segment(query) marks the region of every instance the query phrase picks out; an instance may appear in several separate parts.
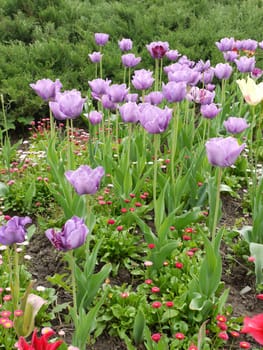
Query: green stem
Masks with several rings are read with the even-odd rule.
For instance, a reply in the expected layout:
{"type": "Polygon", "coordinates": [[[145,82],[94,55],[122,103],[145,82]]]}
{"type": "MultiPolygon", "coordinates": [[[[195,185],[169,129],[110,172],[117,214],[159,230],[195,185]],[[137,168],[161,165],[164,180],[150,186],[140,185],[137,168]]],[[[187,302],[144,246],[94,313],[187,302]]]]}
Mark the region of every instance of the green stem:
{"type": "Polygon", "coordinates": [[[177,146],[178,127],[179,111],[179,104],[175,105],[174,104],[173,111],[173,123],[172,132],[171,137],[172,135],[171,146],[171,175],[172,181],[174,180],[175,176],[175,157],[177,146]],[[176,111],[176,107],[177,105],[177,113],[176,111]]]}
{"type": "Polygon", "coordinates": [[[212,229],[212,242],[214,242],[215,241],[216,229],[218,221],[219,215],[220,197],[220,190],[222,174],[222,168],[220,167],[218,167],[216,177],[217,185],[216,190],[217,188],[216,199],[215,208],[213,224],[212,229]]]}
{"type": "Polygon", "coordinates": [[[14,295],[12,295],[13,300],[13,304],[14,310],[17,310],[18,308],[19,298],[20,289],[20,285],[19,266],[19,255],[17,251],[17,247],[15,243],[14,245],[14,295]]]}
{"type": "Polygon", "coordinates": [[[54,120],[51,109],[49,107],[49,115],[50,127],[51,139],[53,139],[55,135],[54,120]]]}
{"type": "Polygon", "coordinates": [[[160,141],[159,134],[154,134],[154,167],[153,186],[153,193],[154,211],[154,216],[155,226],[157,230],[156,224],[157,208],[157,183],[158,165],[158,159],[159,145],[160,141]]]}
{"type": "Polygon", "coordinates": [[[71,271],[71,276],[72,290],[73,304],[73,308],[74,314],[77,318],[78,313],[77,298],[76,282],[75,275],[75,266],[73,250],[71,250],[67,253],[69,254],[69,267],[71,271]]]}
{"type": "Polygon", "coordinates": [[[158,91],[159,81],[159,60],[157,59],[155,59],[155,91],[158,91]]]}

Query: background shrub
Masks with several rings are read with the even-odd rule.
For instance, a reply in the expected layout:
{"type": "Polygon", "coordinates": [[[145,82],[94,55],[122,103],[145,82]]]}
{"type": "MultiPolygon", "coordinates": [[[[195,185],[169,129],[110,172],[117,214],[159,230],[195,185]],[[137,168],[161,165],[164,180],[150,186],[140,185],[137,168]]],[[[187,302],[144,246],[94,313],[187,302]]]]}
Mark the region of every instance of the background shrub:
{"type": "MultiPolygon", "coordinates": [[[[235,2],[228,0],[176,0],[167,0],[164,5],[162,0],[135,0],[131,2],[127,0],[116,1],[96,0],[2,0],[0,7],[0,93],[4,95],[5,107],[10,128],[26,125],[30,120],[48,115],[47,105],[42,102],[29,87],[30,83],[43,78],[60,79],[64,89],[80,89],[85,96],[88,88],[88,80],[94,79],[94,66],[89,62],[88,54],[98,49],[93,41],[94,32],[105,32],[110,34],[110,43],[104,49],[104,75],[116,82],[122,79],[120,53],[117,42],[124,37],[132,38],[134,45],[134,53],[142,57],[142,67],[154,65],[144,45],[157,40],[168,41],[171,48],[176,49],[194,61],[210,59],[213,65],[223,60],[214,43],[224,37],[234,37],[238,39],[252,38],[259,41],[263,40],[261,31],[257,30],[261,27],[263,12],[263,4],[261,0],[242,0],[235,2]]],[[[3,118],[0,113],[0,123],[3,118]]]]}

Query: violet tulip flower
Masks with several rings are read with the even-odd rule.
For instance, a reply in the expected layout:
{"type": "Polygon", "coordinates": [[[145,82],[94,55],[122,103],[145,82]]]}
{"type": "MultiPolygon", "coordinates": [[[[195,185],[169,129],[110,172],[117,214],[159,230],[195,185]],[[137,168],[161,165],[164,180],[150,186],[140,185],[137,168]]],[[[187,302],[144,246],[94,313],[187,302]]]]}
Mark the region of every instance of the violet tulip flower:
{"type": "Polygon", "coordinates": [[[243,40],[237,40],[235,43],[235,47],[239,50],[251,51],[255,51],[257,49],[258,43],[256,40],[250,39],[245,39],[243,40]]]}
{"type": "Polygon", "coordinates": [[[202,104],[212,104],[215,96],[215,92],[213,90],[212,92],[206,89],[200,89],[197,87],[192,87],[187,95],[187,98],[191,101],[202,104]]]}
{"type": "Polygon", "coordinates": [[[162,88],[162,92],[165,99],[169,102],[179,102],[183,100],[186,96],[187,90],[186,88],[187,86],[185,82],[177,82],[171,81],[166,84],[167,85],[163,84],[162,88]]]}
{"type": "Polygon", "coordinates": [[[133,43],[131,39],[127,38],[123,38],[122,40],[118,41],[118,44],[121,51],[128,51],[132,49],[133,45],[133,43]]]}
{"type": "Polygon", "coordinates": [[[138,90],[145,90],[151,87],[154,81],[154,79],[152,76],[153,72],[149,70],[141,69],[142,70],[138,70],[134,71],[134,74],[132,80],[132,85],[138,90]]]}
{"type": "Polygon", "coordinates": [[[52,80],[48,79],[42,79],[40,80],[39,80],[35,83],[29,84],[30,86],[37,94],[39,96],[44,100],[46,101],[55,99],[57,93],[61,91],[60,90],[62,87],[62,85],[59,79],[55,79],[57,80],[54,82],[52,80]]]}
{"type": "Polygon", "coordinates": [[[215,76],[219,79],[229,79],[232,73],[233,68],[227,63],[219,63],[215,66],[214,70],[215,76]]]}
{"type": "Polygon", "coordinates": [[[66,91],[62,93],[57,94],[56,99],[54,102],[49,102],[49,106],[55,118],[59,120],[74,119],[78,117],[82,112],[84,104],[86,100],[86,99],[81,97],[81,93],[79,91],[75,90],[70,90],[72,91],[66,91]]]}
{"type": "Polygon", "coordinates": [[[214,166],[227,167],[233,165],[237,158],[244,149],[246,145],[245,144],[239,145],[237,139],[230,137],[225,138],[220,137],[216,138],[213,138],[207,141],[205,145],[206,147],[206,151],[209,163],[214,166]]]}
{"type": "Polygon", "coordinates": [[[166,57],[171,61],[175,61],[182,55],[176,50],[168,50],[165,54],[166,57]]]}
{"type": "Polygon", "coordinates": [[[128,93],[125,98],[125,101],[128,102],[137,102],[138,98],[138,94],[136,93],[128,93]]]}
{"type": "Polygon", "coordinates": [[[194,68],[197,71],[201,73],[202,73],[209,69],[211,66],[210,60],[208,60],[204,62],[203,60],[199,60],[194,68]]]}
{"type": "Polygon", "coordinates": [[[258,43],[258,47],[261,49],[263,49],[263,41],[262,41],[258,43]]]}
{"type": "Polygon", "coordinates": [[[223,124],[227,131],[228,132],[232,134],[238,134],[242,132],[249,127],[246,120],[243,118],[233,117],[229,117],[223,124]]]}
{"type": "Polygon", "coordinates": [[[140,57],[136,57],[134,54],[130,53],[128,54],[126,54],[122,55],[121,59],[123,66],[127,67],[125,68],[130,68],[134,67],[140,63],[141,62],[141,58],[140,57]]]}
{"type": "Polygon", "coordinates": [[[102,54],[99,52],[94,52],[88,55],[92,63],[99,63],[101,61],[103,54],[102,54]]]}
{"type": "Polygon", "coordinates": [[[229,51],[233,50],[233,49],[235,46],[235,39],[231,37],[232,38],[223,38],[218,42],[215,43],[218,49],[223,52],[225,51],[229,51]]]}
{"type": "Polygon", "coordinates": [[[157,41],[159,42],[153,42],[147,45],[146,46],[146,47],[152,58],[156,59],[160,59],[164,57],[166,53],[169,49],[169,43],[167,42],[157,41]]]}
{"type": "Polygon", "coordinates": [[[126,85],[127,84],[114,84],[110,86],[109,86],[106,93],[109,97],[110,100],[114,103],[119,103],[124,101],[127,95],[129,90],[126,85]]]}
{"type": "Polygon", "coordinates": [[[102,95],[106,94],[107,92],[107,90],[111,83],[111,80],[106,80],[99,78],[97,79],[93,79],[92,81],[88,81],[88,83],[92,91],[92,97],[95,99],[100,99],[102,95]]]}
{"type": "Polygon", "coordinates": [[[92,125],[96,125],[100,123],[101,122],[103,117],[101,112],[96,111],[92,111],[88,114],[84,114],[85,117],[87,117],[92,125]]]}
{"type": "Polygon", "coordinates": [[[128,102],[119,107],[119,109],[120,115],[122,120],[125,122],[135,123],[139,121],[140,117],[140,110],[138,105],[134,102],[128,102]]]}
{"type": "Polygon", "coordinates": [[[67,220],[61,231],[57,231],[53,228],[45,231],[46,236],[57,250],[66,251],[74,249],[79,247],[83,245],[89,232],[89,230],[85,224],[83,219],[82,219],[74,215],[71,219],[67,220]]]}
{"type": "Polygon", "coordinates": [[[238,52],[234,50],[230,51],[227,51],[223,53],[223,58],[224,56],[225,61],[230,62],[234,62],[239,56],[238,52]]]}
{"type": "Polygon", "coordinates": [[[144,102],[149,103],[155,105],[159,105],[163,101],[164,97],[162,92],[160,91],[153,91],[149,93],[150,94],[144,96],[144,102]]]}
{"type": "Polygon", "coordinates": [[[248,73],[252,71],[255,67],[256,61],[255,62],[255,57],[250,57],[242,56],[238,59],[237,59],[234,61],[236,64],[238,71],[242,73],[248,73]]]}
{"type": "Polygon", "coordinates": [[[140,107],[141,114],[140,121],[140,122],[144,129],[146,129],[149,133],[154,134],[156,134],[164,132],[167,128],[170,121],[172,117],[172,109],[165,107],[165,109],[162,109],[156,106],[147,103],[143,103],[140,107]]]}
{"type": "Polygon", "coordinates": [[[95,41],[98,46],[102,46],[106,45],[107,41],[108,43],[109,38],[109,34],[103,33],[95,33],[94,35],[95,41]]]}
{"type": "Polygon", "coordinates": [[[113,111],[115,111],[117,108],[117,103],[111,101],[110,97],[108,96],[110,95],[104,94],[103,96],[102,94],[101,101],[103,108],[113,111]]]}
{"type": "Polygon", "coordinates": [[[70,170],[66,171],[65,174],[66,179],[69,181],[79,195],[90,194],[95,194],[99,188],[100,183],[101,179],[104,175],[104,168],[101,166],[99,166],[94,169],[93,169],[86,165],[81,165],[79,168],[74,171],[70,170]]]}
{"type": "Polygon", "coordinates": [[[11,245],[15,243],[21,243],[25,241],[27,232],[25,226],[26,225],[32,223],[32,221],[30,217],[26,216],[27,217],[22,217],[14,216],[4,225],[0,227],[0,243],[4,245],[11,245]]]}
{"type": "Polygon", "coordinates": [[[212,104],[207,104],[201,105],[200,110],[200,114],[201,112],[202,116],[208,119],[212,119],[214,118],[220,113],[221,109],[217,107],[218,106],[214,103],[210,103],[212,104]]]}

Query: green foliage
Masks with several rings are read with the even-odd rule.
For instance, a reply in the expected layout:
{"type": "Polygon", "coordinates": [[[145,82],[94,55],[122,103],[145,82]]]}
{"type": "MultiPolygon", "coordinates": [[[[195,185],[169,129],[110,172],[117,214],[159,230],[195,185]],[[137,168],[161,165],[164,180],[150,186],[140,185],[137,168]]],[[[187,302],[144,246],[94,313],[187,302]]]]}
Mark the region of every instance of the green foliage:
{"type": "Polygon", "coordinates": [[[194,60],[209,59],[214,63],[222,60],[222,56],[215,46],[215,42],[224,37],[234,36],[238,39],[252,38],[256,40],[262,39],[258,30],[261,24],[262,14],[262,1],[244,0],[235,3],[228,1],[214,1],[203,0],[198,2],[191,0],[178,0],[175,7],[173,0],[166,1],[164,6],[162,1],[143,1],[137,0],[132,2],[125,0],[108,2],[104,0],[99,1],[63,0],[42,1],[2,0],[0,7],[1,22],[0,27],[0,92],[4,94],[8,114],[9,128],[18,125],[24,125],[32,119],[48,114],[47,104],[42,103],[29,87],[30,83],[43,78],[60,79],[65,89],[80,89],[85,96],[88,86],[88,81],[94,78],[94,68],[88,59],[88,53],[98,50],[94,42],[93,32],[106,32],[110,34],[111,45],[105,45],[104,52],[104,70],[105,76],[121,81],[122,75],[115,68],[121,68],[121,53],[116,42],[123,37],[131,38],[134,42],[134,52],[140,55],[145,65],[153,68],[153,62],[144,45],[156,40],[168,41],[172,49],[177,49],[194,60]],[[253,11],[246,10],[253,7],[253,11]]]}

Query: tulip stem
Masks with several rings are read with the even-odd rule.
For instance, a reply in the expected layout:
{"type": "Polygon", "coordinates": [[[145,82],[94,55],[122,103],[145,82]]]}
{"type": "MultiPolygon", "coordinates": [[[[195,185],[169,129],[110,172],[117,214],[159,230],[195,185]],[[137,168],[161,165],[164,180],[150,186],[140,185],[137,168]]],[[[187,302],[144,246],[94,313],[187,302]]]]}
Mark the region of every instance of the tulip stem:
{"type": "Polygon", "coordinates": [[[74,314],[76,317],[78,313],[77,300],[76,282],[75,275],[75,263],[74,259],[73,250],[71,250],[68,252],[69,256],[69,265],[71,272],[72,291],[73,301],[73,308],[74,314]]]}
{"type": "Polygon", "coordinates": [[[216,229],[218,221],[219,215],[220,196],[220,190],[222,175],[222,168],[220,167],[218,167],[216,177],[216,191],[217,189],[216,195],[216,199],[214,217],[212,229],[212,243],[215,241],[216,229]]]}
{"type": "Polygon", "coordinates": [[[49,109],[49,117],[50,127],[51,139],[53,139],[55,135],[54,120],[52,112],[50,108],[49,109]]]}
{"type": "Polygon", "coordinates": [[[158,164],[158,160],[159,142],[159,134],[154,134],[154,168],[153,187],[153,193],[154,211],[154,216],[155,226],[156,230],[158,230],[157,223],[157,219],[156,221],[157,215],[157,180],[158,164]]]}
{"type": "Polygon", "coordinates": [[[174,105],[173,110],[173,125],[172,130],[171,149],[171,177],[172,181],[174,180],[175,176],[175,167],[174,163],[175,161],[175,157],[177,145],[178,124],[179,114],[179,104],[177,104],[177,112],[176,109],[176,105],[174,105]]]}

